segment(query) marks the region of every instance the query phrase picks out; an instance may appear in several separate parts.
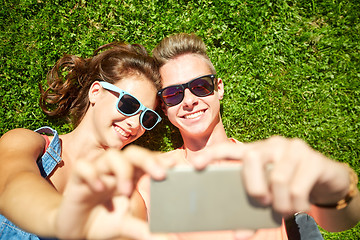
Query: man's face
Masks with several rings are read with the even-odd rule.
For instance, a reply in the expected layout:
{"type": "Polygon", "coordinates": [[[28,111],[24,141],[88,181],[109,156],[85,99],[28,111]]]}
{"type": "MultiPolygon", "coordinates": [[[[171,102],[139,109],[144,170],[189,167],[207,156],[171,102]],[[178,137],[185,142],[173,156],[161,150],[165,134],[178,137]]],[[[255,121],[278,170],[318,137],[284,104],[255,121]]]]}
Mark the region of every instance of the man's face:
{"type": "MultiPolygon", "coordinates": [[[[205,97],[199,97],[191,93],[189,89],[185,89],[183,101],[175,106],[164,106],[164,111],[173,125],[179,129],[183,137],[188,136],[197,136],[211,133],[218,122],[221,121],[220,116],[220,101],[223,96],[223,84],[220,78],[213,81],[217,82],[214,93],[205,97]]],[[[163,88],[173,85],[182,84],[186,83],[200,76],[212,74],[212,73],[208,65],[201,57],[191,54],[186,54],[171,60],[160,68],[160,72],[162,80],[163,88]]]]}

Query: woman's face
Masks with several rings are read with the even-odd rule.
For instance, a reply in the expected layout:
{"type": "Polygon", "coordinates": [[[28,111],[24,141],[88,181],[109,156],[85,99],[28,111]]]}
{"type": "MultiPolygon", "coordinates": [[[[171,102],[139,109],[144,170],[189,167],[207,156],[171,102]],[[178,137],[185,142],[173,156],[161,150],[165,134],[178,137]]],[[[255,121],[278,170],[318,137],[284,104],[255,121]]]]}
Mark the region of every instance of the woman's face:
{"type": "MultiPolygon", "coordinates": [[[[98,86],[92,86],[98,88],[95,104],[93,101],[92,104],[93,109],[92,120],[92,124],[94,127],[95,133],[97,140],[102,146],[104,148],[110,147],[120,149],[139,138],[146,130],[140,124],[140,112],[132,116],[125,116],[118,111],[116,107],[118,101],[119,93],[107,90],[101,87],[101,85],[97,82],[98,86]]],[[[154,85],[142,75],[134,75],[132,76],[126,77],[113,85],[129,93],[138,99],[144,106],[154,110],[156,106],[156,89],[154,85]]]]}

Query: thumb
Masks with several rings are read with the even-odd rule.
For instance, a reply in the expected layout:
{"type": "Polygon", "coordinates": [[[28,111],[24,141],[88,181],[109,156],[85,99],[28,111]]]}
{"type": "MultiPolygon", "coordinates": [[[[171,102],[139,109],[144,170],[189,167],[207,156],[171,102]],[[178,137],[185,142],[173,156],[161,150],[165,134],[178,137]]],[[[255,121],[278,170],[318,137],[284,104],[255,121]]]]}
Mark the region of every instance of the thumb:
{"type": "Polygon", "coordinates": [[[125,237],[130,239],[141,240],[148,239],[152,239],[151,236],[147,222],[144,221],[134,217],[132,215],[128,214],[123,220],[121,224],[120,230],[122,237],[125,237]]]}
{"type": "Polygon", "coordinates": [[[167,235],[163,234],[153,234],[155,235],[151,235],[150,240],[169,240],[169,237],[167,235]]]}

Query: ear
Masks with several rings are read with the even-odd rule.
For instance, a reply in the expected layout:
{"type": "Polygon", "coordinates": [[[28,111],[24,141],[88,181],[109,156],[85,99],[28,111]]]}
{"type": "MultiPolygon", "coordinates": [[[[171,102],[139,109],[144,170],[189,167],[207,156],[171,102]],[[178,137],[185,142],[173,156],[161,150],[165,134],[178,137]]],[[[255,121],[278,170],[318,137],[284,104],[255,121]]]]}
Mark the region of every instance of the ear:
{"type": "Polygon", "coordinates": [[[224,95],[224,86],[223,82],[221,78],[217,78],[216,80],[217,82],[216,87],[217,85],[217,89],[219,100],[222,100],[224,95]]]}
{"type": "Polygon", "coordinates": [[[101,88],[101,84],[97,81],[95,81],[91,86],[89,90],[88,97],[89,95],[89,100],[91,104],[94,104],[96,101],[101,92],[102,86],[101,88]]]}

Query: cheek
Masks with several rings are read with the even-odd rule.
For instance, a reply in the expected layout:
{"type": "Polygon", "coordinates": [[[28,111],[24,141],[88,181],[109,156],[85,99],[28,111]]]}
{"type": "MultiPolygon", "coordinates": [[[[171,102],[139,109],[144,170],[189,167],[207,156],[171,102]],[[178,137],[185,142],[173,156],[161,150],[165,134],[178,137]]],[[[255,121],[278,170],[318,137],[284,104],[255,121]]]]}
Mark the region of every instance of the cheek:
{"type": "Polygon", "coordinates": [[[140,126],[138,131],[137,132],[137,133],[134,139],[131,140],[134,141],[140,137],[144,134],[146,130],[140,126]]]}
{"type": "Polygon", "coordinates": [[[101,102],[99,102],[97,106],[96,106],[102,114],[110,115],[115,113],[116,112],[117,112],[116,108],[117,100],[114,96],[108,96],[105,98],[103,98],[101,102]]]}
{"type": "Polygon", "coordinates": [[[177,123],[179,119],[177,119],[177,110],[172,107],[168,109],[166,113],[167,116],[169,120],[174,126],[179,127],[179,124],[177,123]]]}
{"type": "Polygon", "coordinates": [[[101,111],[98,117],[101,121],[102,118],[102,121],[112,121],[116,116],[120,116],[120,112],[119,114],[118,111],[112,106],[107,106],[105,109],[105,106],[102,110],[101,108],[101,111]]]}
{"type": "Polygon", "coordinates": [[[176,107],[168,107],[170,108],[166,108],[164,111],[165,115],[170,119],[174,119],[175,118],[177,114],[175,113],[177,112],[176,107]]]}
{"type": "Polygon", "coordinates": [[[220,112],[220,102],[221,101],[217,100],[212,104],[212,107],[215,114],[216,112],[216,114],[220,112]]]}

